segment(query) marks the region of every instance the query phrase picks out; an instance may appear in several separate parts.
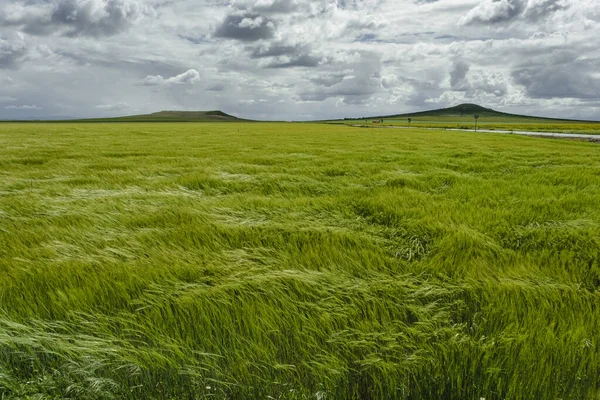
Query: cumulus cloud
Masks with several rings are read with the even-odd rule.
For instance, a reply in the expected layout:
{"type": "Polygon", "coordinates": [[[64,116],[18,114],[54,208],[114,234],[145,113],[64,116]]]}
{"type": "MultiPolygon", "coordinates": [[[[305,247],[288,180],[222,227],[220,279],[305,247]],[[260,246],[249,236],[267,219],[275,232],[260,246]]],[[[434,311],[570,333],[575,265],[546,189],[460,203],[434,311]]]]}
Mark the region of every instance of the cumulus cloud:
{"type": "Polygon", "coordinates": [[[460,19],[459,24],[464,25],[482,24],[510,22],[518,18],[536,21],[558,11],[569,7],[567,0],[483,0],[460,19]]]}
{"type": "Polygon", "coordinates": [[[318,86],[326,87],[330,87],[339,83],[343,80],[345,76],[350,76],[353,71],[348,69],[347,71],[335,72],[330,72],[322,73],[309,79],[314,84],[318,86]]]}
{"type": "Polygon", "coordinates": [[[583,57],[574,50],[568,49],[556,49],[556,50],[542,54],[534,59],[526,60],[513,67],[511,75],[515,83],[524,87],[530,97],[539,99],[560,98],[575,98],[591,100],[600,98],[600,77],[597,73],[597,66],[600,60],[592,57],[583,57]]]}
{"type": "Polygon", "coordinates": [[[313,67],[317,67],[324,59],[321,57],[308,54],[305,54],[290,58],[289,60],[281,62],[274,62],[267,67],[272,68],[279,68],[302,67],[306,67],[310,68],[313,67]]]}
{"type": "Polygon", "coordinates": [[[281,42],[274,42],[270,43],[263,43],[249,49],[251,59],[258,59],[271,58],[271,62],[267,66],[267,68],[284,68],[305,67],[310,68],[319,66],[324,61],[324,57],[313,54],[311,46],[303,44],[288,44],[281,42]]]}
{"type": "Polygon", "coordinates": [[[512,77],[516,83],[525,87],[527,93],[530,97],[539,99],[562,98],[600,99],[600,77],[594,76],[588,67],[576,63],[571,64],[554,66],[552,65],[517,68],[512,73],[512,77]]]}
{"type": "Polygon", "coordinates": [[[454,62],[453,67],[450,73],[450,86],[452,91],[464,92],[464,95],[468,98],[475,98],[485,95],[502,96],[507,93],[507,84],[502,74],[480,70],[472,71],[469,64],[462,60],[458,60],[454,62]]]}
{"type": "Polygon", "coordinates": [[[43,35],[57,33],[69,36],[88,36],[97,37],[114,35],[126,30],[145,13],[149,12],[149,8],[145,6],[142,1],[136,0],[56,0],[47,2],[18,3],[0,8],[0,23],[9,26],[14,26],[32,35],[43,35]]]}
{"type": "Polygon", "coordinates": [[[453,67],[450,73],[450,79],[452,89],[458,91],[467,90],[469,86],[466,78],[469,71],[470,67],[466,62],[460,60],[454,62],[453,67]]]}
{"type": "Polygon", "coordinates": [[[470,87],[466,94],[470,97],[474,97],[486,94],[500,97],[507,94],[508,89],[506,81],[503,75],[499,73],[490,73],[482,71],[479,71],[473,75],[470,81],[470,87]]]}
{"type": "Polygon", "coordinates": [[[252,49],[250,53],[251,58],[264,58],[268,57],[291,56],[296,55],[299,53],[304,52],[308,50],[308,46],[296,45],[298,44],[293,45],[276,42],[259,45],[252,49]]]}
{"type": "Polygon", "coordinates": [[[314,6],[318,4],[321,0],[314,1],[304,0],[234,0],[230,3],[235,9],[256,12],[266,15],[288,14],[296,12],[309,13],[314,6]]]}
{"type": "Polygon", "coordinates": [[[16,115],[91,117],[119,111],[142,113],[168,109],[221,109],[250,119],[316,119],[399,113],[466,102],[478,103],[493,108],[545,115],[544,109],[565,110],[562,116],[593,115],[600,119],[598,87],[600,56],[596,42],[600,33],[600,1],[551,0],[483,0],[479,1],[377,0],[174,0],[0,0],[0,97],[0,118],[16,115]],[[8,105],[36,105],[44,110],[4,109],[8,105]],[[15,82],[11,84],[3,77],[8,71],[15,82]]]}
{"type": "MultiPolygon", "coordinates": [[[[17,33],[4,37],[0,36],[0,68],[13,68],[17,66],[27,52],[27,46],[23,34],[17,33]]],[[[11,78],[4,78],[9,80],[11,78]]]]}
{"type": "Polygon", "coordinates": [[[254,2],[254,10],[269,13],[289,13],[297,10],[301,7],[297,0],[259,0],[254,2]]]}
{"type": "Polygon", "coordinates": [[[382,75],[381,83],[383,87],[387,89],[391,89],[394,88],[398,80],[398,77],[394,74],[387,74],[383,76],[382,75]]]}
{"type": "Polygon", "coordinates": [[[166,79],[160,75],[149,75],[144,79],[142,84],[145,86],[172,85],[176,85],[193,84],[197,83],[201,81],[200,73],[195,69],[191,69],[183,73],[166,79]]]}
{"type": "Polygon", "coordinates": [[[485,0],[469,11],[459,22],[462,25],[466,25],[478,23],[496,23],[510,20],[518,15],[523,11],[522,2],[515,0],[485,0]]]}
{"type": "Polygon", "coordinates": [[[406,101],[410,105],[421,109],[428,106],[432,99],[438,98],[444,91],[441,87],[440,82],[434,79],[428,80],[423,80],[410,79],[407,82],[411,88],[406,101]]]}
{"type": "Polygon", "coordinates": [[[223,22],[219,25],[213,35],[218,38],[232,39],[247,42],[252,42],[264,39],[271,39],[274,35],[275,29],[275,25],[273,21],[259,14],[253,13],[247,13],[238,15],[236,14],[226,16],[223,22]]]}
{"type": "MultiPolygon", "coordinates": [[[[299,96],[299,100],[310,102],[319,102],[331,98],[336,98],[340,99],[342,103],[347,104],[359,105],[365,103],[374,95],[382,90],[381,62],[379,58],[368,52],[354,54],[348,58],[352,60],[358,58],[356,62],[344,64],[345,71],[336,77],[335,74],[330,74],[323,77],[326,82],[328,78],[335,78],[330,83],[322,86],[315,85],[309,90],[302,91],[299,96]]],[[[311,81],[318,84],[324,81],[317,78],[312,78],[311,81]]]]}

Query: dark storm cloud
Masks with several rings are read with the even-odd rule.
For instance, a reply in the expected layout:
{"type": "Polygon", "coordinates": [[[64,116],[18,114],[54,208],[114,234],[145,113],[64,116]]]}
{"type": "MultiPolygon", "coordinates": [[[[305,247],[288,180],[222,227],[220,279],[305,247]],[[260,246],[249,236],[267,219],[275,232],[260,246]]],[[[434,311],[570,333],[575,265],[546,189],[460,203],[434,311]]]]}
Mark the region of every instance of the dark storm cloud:
{"type": "Polygon", "coordinates": [[[13,35],[5,37],[0,36],[0,68],[15,68],[20,62],[26,53],[27,51],[27,47],[23,37],[20,35],[13,35]]]}
{"type": "Polygon", "coordinates": [[[222,83],[216,83],[206,87],[207,88],[205,90],[209,91],[220,92],[224,91],[226,89],[226,85],[222,83]]]}
{"type": "Polygon", "coordinates": [[[214,37],[231,39],[248,42],[252,42],[264,39],[269,39],[274,36],[275,26],[273,21],[259,14],[253,13],[228,15],[214,33],[214,37]]]}
{"type": "Polygon", "coordinates": [[[468,12],[460,21],[460,25],[493,24],[497,24],[511,22],[517,19],[522,19],[530,21],[537,21],[550,15],[560,10],[568,8],[568,4],[563,0],[484,0],[479,4],[468,12]]]}
{"type": "Polygon", "coordinates": [[[440,82],[436,80],[423,81],[414,79],[411,79],[406,81],[412,86],[413,90],[407,101],[409,105],[420,108],[427,108],[432,106],[428,102],[430,99],[439,97],[443,92],[440,86],[440,82]]]}
{"type": "Polygon", "coordinates": [[[284,62],[275,62],[269,65],[268,68],[280,68],[303,67],[316,67],[322,62],[322,58],[317,56],[307,54],[305,55],[301,55],[297,57],[293,58],[288,61],[284,62]]]}
{"type": "Polygon", "coordinates": [[[303,101],[307,101],[316,102],[325,100],[329,98],[340,98],[344,104],[348,104],[357,105],[366,103],[372,96],[381,91],[382,88],[381,65],[380,59],[367,52],[359,54],[360,58],[352,62],[337,64],[332,64],[345,70],[344,73],[337,74],[334,72],[324,75],[322,79],[316,78],[311,78],[311,82],[318,84],[326,83],[322,86],[316,86],[309,90],[305,90],[299,94],[299,98],[303,101]]]}
{"type": "Polygon", "coordinates": [[[345,75],[344,73],[327,73],[317,77],[311,78],[310,81],[316,85],[320,86],[329,87],[333,86],[333,85],[337,84],[343,80],[345,75]]]}
{"type": "Polygon", "coordinates": [[[533,98],[543,99],[560,98],[600,99],[600,78],[594,75],[597,71],[598,60],[581,58],[575,51],[569,50],[556,51],[541,58],[535,63],[524,64],[514,68],[511,75],[515,83],[524,86],[529,96],[533,98]]]}
{"type": "Polygon", "coordinates": [[[466,62],[462,61],[455,61],[452,69],[450,73],[450,78],[451,86],[453,90],[466,90],[468,87],[468,83],[466,79],[468,73],[470,68],[466,62]]]}
{"type": "Polygon", "coordinates": [[[115,35],[129,28],[147,9],[142,2],[135,0],[60,0],[48,3],[32,3],[25,6],[17,12],[6,7],[0,10],[0,20],[4,25],[17,27],[27,33],[34,35],[44,35],[54,33],[58,33],[68,36],[87,36],[98,37],[115,35]]]}
{"type": "Polygon", "coordinates": [[[376,34],[370,33],[365,33],[360,35],[359,35],[353,40],[356,42],[374,42],[378,41],[378,37],[376,34]]]}
{"type": "Polygon", "coordinates": [[[262,58],[270,57],[291,56],[296,55],[302,51],[307,47],[305,46],[280,44],[276,43],[273,43],[268,45],[255,47],[255,48],[251,50],[250,57],[255,59],[262,58]]]}
{"type": "Polygon", "coordinates": [[[303,67],[316,67],[323,61],[323,57],[316,56],[311,53],[311,47],[307,45],[296,44],[292,45],[281,43],[272,43],[268,44],[264,44],[251,49],[250,57],[254,59],[269,58],[275,59],[268,66],[268,68],[280,68],[303,67]]]}
{"type": "Polygon", "coordinates": [[[199,37],[187,36],[183,35],[179,35],[181,38],[189,42],[194,44],[198,44],[205,43],[207,40],[207,38],[203,36],[199,37]]]}
{"type": "Polygon", "coordinates": [[[325,100],[329,98],[336,97],[342,98],[343,101],[348,104],[363,104],[368,98],[377,93],[378,86],[372,85],[360,79],[353,79],[353,80],[344,85],[327,90],[319,90],[303,92],[299,96],[302,101],[309,101],[316,102],[325,100]]]}
{"type": "Polygon", "coordinates": [[[493,73],[489,73],[483,70],[472,71],[471,76],[468,76],[471,69],[469,64],[462,60],[458,60],[454,62],[450,75],[450,86],[452,91],[463,92],[467,98],[472,98],[487,94],[487,95],[502,96],[506,94],[508,89],[504,78],[501,74],[493,73]]]}
{"type": "Polygon", "coordinates": [[[526,68],[513,71],[512,76],[516,83],[522,85],[526,88],[528,95],[534,98],[543,98],[547,99],[554,98],[600,99],[600,79],[591,76],[587,74],[577,73],[572,66],[562,66],[558,67],[526,68]]]}

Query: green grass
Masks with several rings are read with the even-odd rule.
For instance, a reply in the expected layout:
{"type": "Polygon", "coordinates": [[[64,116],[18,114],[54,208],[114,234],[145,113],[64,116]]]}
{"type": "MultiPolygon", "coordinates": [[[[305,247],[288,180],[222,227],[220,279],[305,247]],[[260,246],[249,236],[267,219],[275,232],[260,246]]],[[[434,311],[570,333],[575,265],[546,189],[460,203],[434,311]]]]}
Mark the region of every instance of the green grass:
{"type": "Polygon", "coordinates": [[[420,130],[375,130],[316,124],[203,124],[1,124],[0,132],[0,398],[5,399],[491,399],[600,399],[600,150],[596,144],[511,136],[420,130]]]}
{"type": "MultiPolygon", "coordinates": [[[[600,123],[596,122],[584,122],[562,121],[561,120],[551,121],[542,119],[513,117],[486,117],[484,116],[479,119],[477,124],[478,128],[483,129],[515,131],[550,132],[588,134],[600,134],[600,123]]],[[[475,121],[472,115],[466,116],[441,116],[413,117],[409,127],[418,128],[461,129],[473,130],[475,127],[475,121]]],[[[343,123],[349,125],[386,126],[400,126],[407,127],[408,123],[407,118],[390,118],[384,120],[383,124],[372,124],[373,119],[351,120],[344,120],[343,123]]]]}
{"type": "Polygon", "coordinates": [[[511,114],[500,112],[473,104],[463,104],[458,106],[442,109],[406,114],[358,119],[347,119],[327,122],[354,125],[380,126],[381,124],[373,125],[373,120],[383,119],[383,125],[409,127],[408,118],[411,118],[410,127],[421,128],[460,129],[475,129],[474,115],[479,115],[477,126],[482,129],[495,130],[574,133],[583,134],[600,134],[600,122],[544,118],[511,114]]]}

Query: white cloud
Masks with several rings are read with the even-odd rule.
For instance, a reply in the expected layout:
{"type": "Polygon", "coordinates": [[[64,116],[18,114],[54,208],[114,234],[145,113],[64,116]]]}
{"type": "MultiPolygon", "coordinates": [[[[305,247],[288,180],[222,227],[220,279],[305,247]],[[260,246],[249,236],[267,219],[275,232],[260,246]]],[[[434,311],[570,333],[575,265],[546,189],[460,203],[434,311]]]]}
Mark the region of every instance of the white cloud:
{"type": "Polygon", "coordinates": [[[19,99],[1,104],[2,118],[24,114],[24,110],[3,108],[7,105],[38,105],[37,115],[85,117],[102,116],[111,111],[143,113],[169,109],[203,110],[218,109],[244,117],[292,120],[304,117],[319,119],[405,112],[466,101],[481,103],[485,106],[524,113],[570,116],[595,114],[600,120],[597,66],[600,62],[597,39],[600,34],[600,2],[567,0],[393,0],[232,0],[228,2],[211,0],[40,0],[0,1],[0,97],[19,99]],[[1,76],[10,73],[12,83],[1,76]]]}
{"type": "Polygon", "coordinates": [[[524,19],[534,22],[550,16],[556,12],[568,9],[571,5],[571,0],[483,0],[460,19],[459,25],[505,23],[520,19],[524,19]]]}
{"type": "MultiPolygon", "coordinates": [[[[15,68],[27,52],[27,44],[24,35],[19,32],[15,33],[11,32],[5,35],[4,36],[0,30],[0,69],[5,68],[15,68]]],[[[7,77],[6,79],[11,79],[7,77]]]]}
{"type": "Polygon", "coordinates": [[[130,108],[128,103],[124,102],[118,102],[120,103],[110,104],[104,104],[95,106],[96,109],[98,109],[106,111],[122,111],[126,110],[130,108]]]}
{"type": "Polygon", "coordinates": [[[200,73],[195,69],[191,69],[183,73],[166,79],[160,75],[148,75],[143,81],[143,85],[147,86],[170,85],[195,84],[201,81],[200,73]]]}
{"type": "Polygon", "coordinates": [[[10,106],[5,106],[4,109],[9,110],[41,110],[42,108],[36,105],[8,105],[10,106]]]}
{"type": "Polygon", "coordinates": [[[42,3],[26,3],[16,2],[3,7],[0,11],[0,24],[17,27],[30,34],[36,35],[61,34],[69,36],[90,36],[94,37],[111,36],[124,31],[134,24],[142,15],[151,13],[152,9],[146,6],[140,0],[52,0],[42,3]]]}
{"type": "Polygon", "coordinates": [[[459,24],[462,25],[466,25],[474,23],[491,23],[505,21],[510,19],[519,14],[522,10],[522,5],[520,1],[508,0],[484,0],[479,4],[468,12],[465,16],[460,19],[459,24]]]}

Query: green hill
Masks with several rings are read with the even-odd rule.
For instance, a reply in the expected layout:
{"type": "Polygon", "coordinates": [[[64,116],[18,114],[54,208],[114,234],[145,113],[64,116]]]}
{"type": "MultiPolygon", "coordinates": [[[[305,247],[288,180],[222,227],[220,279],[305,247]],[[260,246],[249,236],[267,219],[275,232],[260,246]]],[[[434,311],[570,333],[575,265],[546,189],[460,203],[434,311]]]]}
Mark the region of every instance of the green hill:
{"type": "Polygon", "coordinates": [[[241,119],[218,110],[212,111],[162,111],[150,114],[126,116],[110,118],[98,118],[79,120],[82,122],[237,122],[248,121],[250,120],[241,119]]]}
{"type": "Polygon", "coordinates": [[[466,103],[452,107],[409,113],[361,118],[347,118],[342,121],[326,121],[332,123],[341,123],[362,126],[398,126],[420,128],[458,129],[475,129],[475,115],[480,116],[477,122],[478,128],[490,130],[501,130],[547,132],[559,132],[595,134],[600,133],[600,122],[576,120],[561,118],[552,118],[512,114],[498,111],[475,104],[466,103]]]}
{"type": "Polygon", "coordinates": [[[513,114],[498,111],[475,104],[469,103],[465,103],[451,107],[417,112],[400,114],[383,116],[371,117],[369,118],[394,118],[392,119],[408,117],[472,117],[477,114],[481,117],[497,117],[505,119],[515,118],[520,119],[552,120],[559,121],[573,121],[568,119],[541,117],[513,114]]]}

